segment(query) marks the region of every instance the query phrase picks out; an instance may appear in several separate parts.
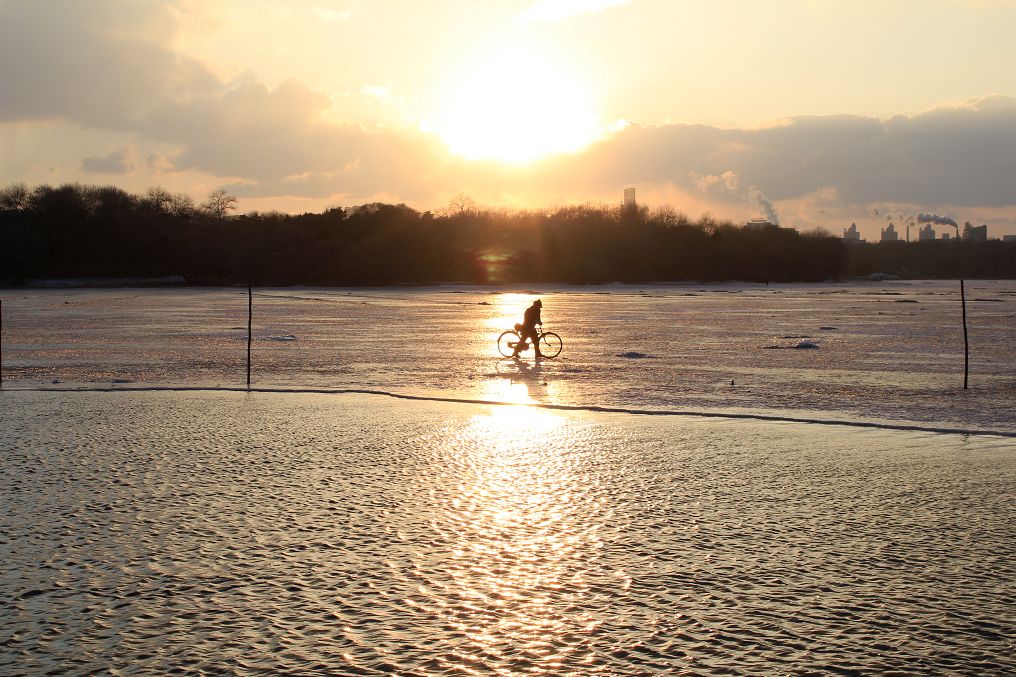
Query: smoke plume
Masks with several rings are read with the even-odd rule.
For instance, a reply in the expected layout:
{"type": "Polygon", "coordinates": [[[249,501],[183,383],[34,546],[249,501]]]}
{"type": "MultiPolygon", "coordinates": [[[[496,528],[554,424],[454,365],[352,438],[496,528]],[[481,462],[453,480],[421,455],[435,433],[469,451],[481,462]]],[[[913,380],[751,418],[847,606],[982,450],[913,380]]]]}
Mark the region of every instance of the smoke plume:
{"type": "Polygon", "coordinates": [[[931,223],[941,225],[946,225],[958,228],[958,224],[951,218],[934,214],[925,214],[923,213],[918,215],[917,219],[918,223],[931,223]]]}
{"type": "Polygon", "coordinates": [[[778,225],[780,220],[773,204],[765,195],[761,190],[752,186],[749,190],[749,196],[763,211],[766,218],[770,223],[778,225]]]}

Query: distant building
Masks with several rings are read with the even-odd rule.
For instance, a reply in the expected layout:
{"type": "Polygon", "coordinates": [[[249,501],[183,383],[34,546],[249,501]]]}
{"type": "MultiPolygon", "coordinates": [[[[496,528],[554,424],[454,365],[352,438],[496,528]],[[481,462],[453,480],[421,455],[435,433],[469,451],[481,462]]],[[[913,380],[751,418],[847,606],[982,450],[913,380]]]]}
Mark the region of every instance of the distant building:
{"type": "Polygon", "coordinates": [[[946,241],[951,239],[951,235],[947,232],[942,234],[942,236],[941,240],[946,241]]]}
{"type": "Polygon", "coordinates": [[[623,196],[623,206],[626,208],[634,208],[638,205],[636,203],[635,188],[625,188],[623,196]]]}
{"type": "Polygon", "coordinates": [[[895,228],[894,224],[890,222],[887,227],[882,229],[880,241],[883,242],[894,242],[899,240],[898,233],[895,228]]]}
{"type": "Polygon", "coordinates": [[[932,241],[936,239],[936,233],[931,226],[931,224],[927,224],[919,230],[918,237],[918,241],[932,241]]]}
{"type": "Polygon", "coordinates": [[[857,228],[856,223],[851,223],[850,227],[843,230],[843,240],[850,242],[860,242],[861,240],[859,232],[857,228]]]}
{"type": "Polygon", "coordinates": [[[988,239],[987,234],[987,225],[973,226],[968,222],[966,222],[963,231],[963,239],[969,241],[985,241],[988,239]]]}
{"type": "Polygon", "coordinates": [[[777,224],[772,223],[764,218],[753,218],[744,224],[743,228],[759,230],[767,228],[777,227],[777,224]]]}
{"type": "Polygon", "coordinates": [[[1016,235],[1003,235],[1003,239],[1002,237],[1003,242],[1016,242],[1016,235]]]}

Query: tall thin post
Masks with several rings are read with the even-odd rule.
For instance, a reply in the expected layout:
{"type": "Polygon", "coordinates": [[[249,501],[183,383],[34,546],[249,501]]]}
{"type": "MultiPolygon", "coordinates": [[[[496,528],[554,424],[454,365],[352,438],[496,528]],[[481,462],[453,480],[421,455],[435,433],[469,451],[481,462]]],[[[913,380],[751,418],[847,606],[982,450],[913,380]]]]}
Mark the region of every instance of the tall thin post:
{"type": "Polygon", "coordinates": [[[248,287],[248,326],[247,349],[247,377],[246,382],[248,390],[251,384],[251,354],[252,332],[252,281],[249,280],[248,287]]]}
{"type": "Polygon", "coordinates": [[[3,374],[2,351],[2,337],[3,333],[2,322],[3,315],[2,310],[2,299],[0,299],[0,389],[2,389],[3,383],[3,374]]]}
{"type": "Polygon", "coordinates": [[[966,312],[965,295],[964,282],[961,278],[961,298],[964,341],[964,390],[968,389],[969,354],[967,325],[966,312]]]}

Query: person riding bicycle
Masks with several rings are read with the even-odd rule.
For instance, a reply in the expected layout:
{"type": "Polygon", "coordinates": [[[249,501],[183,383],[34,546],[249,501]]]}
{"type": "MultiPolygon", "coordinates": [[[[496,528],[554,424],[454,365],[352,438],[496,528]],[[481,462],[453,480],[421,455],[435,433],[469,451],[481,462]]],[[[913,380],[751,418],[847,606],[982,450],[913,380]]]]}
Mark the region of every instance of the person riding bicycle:
{"type": "Polygon", "coordinates": [[[520,340],[516,345],[512,357],[518,357],[520,350],[526,347],[526,343],[527,339],[531,339],[535,352],[535,357],[539,358],[543,357],[539,347],[539,334],[535,325],[542,325],[541,315],[542,301],[538,299],[524,312],[524,319],[522,324],[516,326],[520,336],[520,340]]]}

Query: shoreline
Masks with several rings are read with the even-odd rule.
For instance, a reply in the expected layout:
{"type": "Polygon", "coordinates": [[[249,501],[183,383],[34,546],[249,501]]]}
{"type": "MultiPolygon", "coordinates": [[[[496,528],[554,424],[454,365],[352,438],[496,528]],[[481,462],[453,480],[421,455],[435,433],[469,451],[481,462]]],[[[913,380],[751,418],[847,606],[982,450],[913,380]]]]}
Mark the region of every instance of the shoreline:
{"type": "MultiPolygon", "coordinates": [[[[903,277],[877,273],[867,276],[813,281],[799,280],[764,282],[731,279],[706,281],[697,280],[579,283],[557,282],[523,282],[507,284],[485,284],[473,282],[411,282],[387,284],[361,284],[326,285],[298,283],[254,285],[255,288],[292,289],[421,289],[447,287],[480,290],[524,290],[539,287],[547,289],[576,288],[635,287],[730,286],[773,287],[799,285],[820,286],[842,284],[869,284],[960,281],[958,277],[903,277]]],[[[150,278],[73,278],[29,279],[20,284],[10,280],[0,280],[0,290],[90,290],[139,288],[150,289],[239,289],[247,286],[245,282],[220,283],[190,282],[179,276],[161,276],[150,278]]],[[[1016,277],[971,277],[962,279],[973,282],[1014,281],[1016,277]]]]}
{"type": "Polygon", "coordinates": [[[953,435],[1016,438],[1016,431],[922,425],[916,422],[894,423],[857,419],[815,418],[717,410],[631,408],[589,404],[563,404],[532,402],[519,402],[461,397],[413,394],[365,388],[308,388],[217,386],[187,386],[157,385],[149,386],[106,386],[44,387],[9,387],[0,389],[0,394],[8,392],[78,393],[136,393],[155,392],[178,393],[215,393],[346,395],[357,395],[383,397],[400,400],[481,406],[522,407],[553,411],[689,418],[720,419],[827,426],[842,426],[854,428],[953,435]]]}

